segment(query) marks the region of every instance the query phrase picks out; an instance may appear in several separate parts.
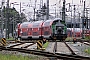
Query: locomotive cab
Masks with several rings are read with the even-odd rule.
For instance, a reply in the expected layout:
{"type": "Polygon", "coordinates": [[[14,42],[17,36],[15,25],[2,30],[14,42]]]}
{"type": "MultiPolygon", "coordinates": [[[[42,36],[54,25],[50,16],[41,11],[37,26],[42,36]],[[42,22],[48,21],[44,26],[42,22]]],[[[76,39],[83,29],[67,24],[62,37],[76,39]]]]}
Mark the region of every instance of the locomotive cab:
{"type": "Polygon", "coordinates": [[[55,32],[54,37],[58,38],[56,39],[64,40],[67,36],[65,33],[64,28],[64,24],[62,24],[58,22],[55,26],[56,30],[55,28],[55,32]]]}

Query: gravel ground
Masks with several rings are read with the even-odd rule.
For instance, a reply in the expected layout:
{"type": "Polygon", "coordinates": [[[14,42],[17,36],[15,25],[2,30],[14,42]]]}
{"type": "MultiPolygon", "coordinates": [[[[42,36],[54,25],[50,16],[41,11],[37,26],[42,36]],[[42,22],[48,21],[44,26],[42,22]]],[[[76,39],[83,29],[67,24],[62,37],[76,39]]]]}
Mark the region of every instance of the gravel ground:
{"type": "Polygon", "coordinates": [[[49,42],[49,44],[45,51],[48,52],[53,52],[53,50],[55,42],[49,42]]]}
{"type": "MultiPolygon", "coordinates": [[[[8,51],[2,50],[1,52],[0,50],[0,54],[6,54],[19,55],[31,57],[38,57],[34,60],[49,60],[49,58],[42,56],[30,54],[22,53],[15,51],[8,51]]],[[[90,55],[85,53],[84,50],[88,48],[89,47],[90,47],[90,46],[87,46],[87,45],[77,42],[77,44],[73,44],[72,42],[69,43],[67,43],[74,47],[80,51],[80,55],[87,56],[89,56],[90,58],[90,55]]],[[[53,52],[53,49],[55,42],[49,42],[49,46],[47,47],[45,51],[49,52],[53,52]]]]}
{"type": "Polygon", "coordinates": [[[1,52],[0,50],[0,54],[8,55],[6,54],[13,55],[20,56],[20,55],[24,57],[27,56],[30,58],[35,57],[35,59],[33,60],[49,60],[47,57],[41,56],[30,54],[22,53],[15,51],[8,51],[2,50],[1,52]]]}
{"type": "Polygon", "coordinates": [[[78,42],[75,44],[71,43],[69,44],[79,50],[79,55],[84,56],[89,56],[90,58],[90,54],[85,53],[85,49],[90,48],[90,46],[84,44],[79,42],[78,42]]]}

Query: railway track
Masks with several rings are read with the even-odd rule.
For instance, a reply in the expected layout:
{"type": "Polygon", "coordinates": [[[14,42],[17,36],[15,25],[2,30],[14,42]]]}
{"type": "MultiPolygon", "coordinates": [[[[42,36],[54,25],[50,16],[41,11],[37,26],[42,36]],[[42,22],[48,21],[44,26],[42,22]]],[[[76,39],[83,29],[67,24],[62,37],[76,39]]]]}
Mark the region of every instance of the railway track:
{"type": "Polygon", "coordinates": [[[8,50],[8,51],[18,51],[18,52],[22,52],[22,53],[35,54],[35,55],[42,55],[47,57],[55,57],[59,59],[78,59],[78,60],[81,60],[82,58],[88,60],[90,59],[90,57],[78,56],[78,55],[76,55],[72,50],[70,50],[71,48],[67,44],[67,43],[64,42],[61,42],[64,43],[67,47],[69,47],[69,49],[71,53],[70,54],[62,54],[62,53],[57,53],[57,49],[58,49],[57,45],[59,43],[60,44],[60,42],[54,42],[55,45],[53,45],[53,52],[47,52],[47,51],[37,50],[37,43],[36,42],[29,42],[29,43],[27,43],[23,41],[17,43],[11,43],[8,46],[0,46],[0,51],[2,51],[2,50],[8,50]],[[75,57],[78,57],[78,58],[75,57]],[[35,48],[34,47],[35,47],[35,48]],[[34,49],[33,48],[34,48],[34,49]]]}
{"type": "Polygon", "coordinates": [[[16,51],[24,53],[32,54],[45,56],[48,57],[55,57],[59,59],[70,59],[83,60],[81,59],[85,60],[89,60],[90,58],[90,57],[86,57],[74,55],[69,55],[65,54],[55,53],[56,54],[48,52],[40,51],[36,50],[38,51],[34,50],[31,50],[19,48],[12,48],[6,47],[8,48],[1,46],[0,47],[0,51],[2,49],[3,50],[12,51],[16,51]]]}
{"type": "Polygon", "coordinates": [[[72,48],[65,42],[55,42],[55,44],[53,50],[54,54],[55,52],[58,53],[67,54],[76,55],[76,52],[72,49],[74,48],[72,48]]]}
{"type": "Polygon", "coordinates": [[[89,46],[90,46],[90,42],[84,42],[84,44],[88,45],[89,46]]]}

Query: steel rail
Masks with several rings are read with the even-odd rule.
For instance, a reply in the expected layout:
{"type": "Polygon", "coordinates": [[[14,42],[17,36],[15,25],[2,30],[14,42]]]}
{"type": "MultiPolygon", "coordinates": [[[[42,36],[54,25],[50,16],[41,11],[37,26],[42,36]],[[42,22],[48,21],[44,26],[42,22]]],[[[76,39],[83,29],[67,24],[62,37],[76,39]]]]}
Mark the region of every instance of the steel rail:
{"type": "Polygon", "coordinates": [[[30,44],[22,48],[28,48],[28,47],[33,45],[37,43],[32,43],[34,44],[30,44]]]}
{"type": "Polygon", "coordinates": [[[73,55],[76,55],[74,51],[69,47],[71,46],[67,46],[69,45],[64,41],[65,45],[66,45],[73,55]]]}
{"type": "Polygon", "coordinates": [[[53,50],[53,52],[54,54],[57,50],[57,42],[55,42],[53,50]]]}
{"type": "Polygon", "coordinates": [[[82,56],[74,55],[63,54],[57,53],[54,54],[54,53],[42,51],[33,50],[29,50],[20,48],[12,48],[0,46],[0,50],[15,51],[25,53],[31,54],[40,55],[48,57],[55,57],[59,59],[69,59],[82,60],[90,60],[90,57],[86,57],[82,56]]]}

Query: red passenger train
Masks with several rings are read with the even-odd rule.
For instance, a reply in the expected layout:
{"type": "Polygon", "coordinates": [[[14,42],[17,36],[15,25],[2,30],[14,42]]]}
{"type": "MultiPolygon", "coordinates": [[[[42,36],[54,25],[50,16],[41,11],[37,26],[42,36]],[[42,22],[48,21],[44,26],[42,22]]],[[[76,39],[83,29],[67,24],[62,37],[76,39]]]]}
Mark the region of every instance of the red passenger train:
{"type": "Polygon", "coordinates": [[[31,22],[24,22],[19,25],[21,26],[17,28],[19,29],[18,32],[19,32],[18,37],[22,39],[40,39],[44,38],[49,39],[54,39],[54,38],[64,40],[67,38],[67,34],[65,34],[64,28],[64,24],[63,24],[61,19],[59,18],[51,20],[44,20],[46,21],[43,20],[31,22]],[[58,37],[59,37],[60,38],[58,38],[58,37]]]}

